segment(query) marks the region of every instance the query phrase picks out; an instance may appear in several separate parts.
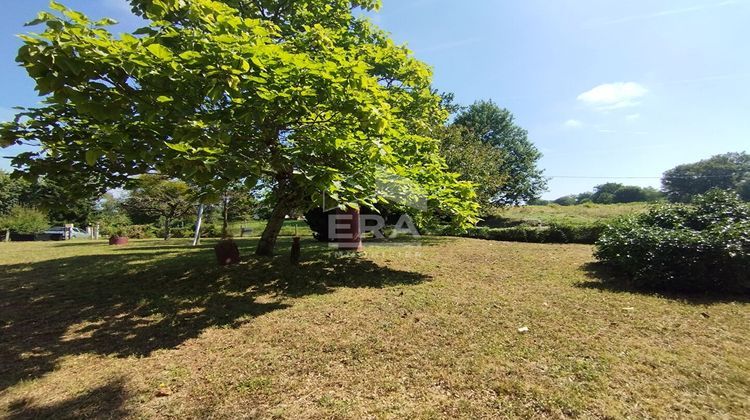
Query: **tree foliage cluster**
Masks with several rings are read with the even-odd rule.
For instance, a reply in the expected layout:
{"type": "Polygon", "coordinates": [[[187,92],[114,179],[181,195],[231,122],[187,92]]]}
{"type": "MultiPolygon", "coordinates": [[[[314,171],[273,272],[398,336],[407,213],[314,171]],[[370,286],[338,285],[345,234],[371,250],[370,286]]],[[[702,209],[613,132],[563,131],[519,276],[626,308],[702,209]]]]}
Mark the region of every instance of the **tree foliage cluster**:
{"type": "Polygon", "coordinates": [[[729,190],[738,192],[743,200],[750,201],[750,155],[744,152],[721,154],[698,162],[678,166],[664,173],[662,180],[662,189],[671,202],[689,202],[698,195],[704,194],[713,189],[729,190]]]}
{"type": "Polygon", "coordinates": [[[22,206],[23,205],[15,205],[6,212],[0,215],[0,231],[4,234],[2,240],[7,241],[9,240],[11,232],[22,234],[33,235],[44,231],[49,225],[47,217],[44,213],[36,209],[22,206]]]}
{"type": "Polygon", "coordinates": [[[22,178],[14,177],[0,170],[0,215],[7,213],[15,206],[37,209],[45,214],[48,221],[53,224],[72,223],[83,225],[91,223],[95,218],[98,195],[88,195],[80,193],[71,192],[63,180],[59,181],[46,177],[41,178],[34,182],[29,182],[22,178]]]}
{"type": "MultiPolygon", "coordinates": [[[[588,203],[603,204],[617,204],[643,202],[656,202],[663,199],[663,194],[654,188],[650,187],[629,186],[619,183],[607,183],[595,186],[592,192],[585,192],[580,194],[564,196],[553,201],[553,203],[564,206],[569,206],[588,203]]],[[[542,204],[539,201],[534,204],[542,204]]]]}
{"type": "Polygon", "coordinates": [[[547,186],[547,181],[538,165],[542,154],[528,138],[528,132],[517,124],[513,115],[509,110],[501,108],[492,101],[478,101],[466,108],[456,107],[457,113],[453,122],[448,128],[442,131],[442,151],[448,161],[449,167],[477,185],[480,202],[485,207],[492,205],[516,205],[537,199],[547,186]]]}
{"type": "Polygon", "coordinates": [[[608,227],[598,241],[596,255],[598,259],[628,277],[634,286],[650,289],[680,291],[712,291],[725,290],[750,291],[750,204],[742,202],[735,192],[715,190],[695,198],[692,204],[663,204],[654,206],[648,213],[625,219],[608,227]]]}
{"type": "Polygon", "coordinates": [[[416,184],[431,208],[449,216],[455,225],[468,225],[476,221],[477,207],[473,185],[448,170],[432,130],[448,118],[440,97],[431,90],[431,70],[355,11],[378,9],[379,1],[315,0],[300,2],[281,0],[245,1],[241,0],[131,0],[134,10],[149,23],[131,34],[113,35],[107,28],[115,22],[109,19],[95,20],[52,1],[53,12],[42,12],[31,25],[44,25],[42,33],[25,35],[17,59],[36,83],[37,92],[44,97],[43,106],[27,110],[0,129],[1,144],[42,144],[42,151],[22,153],[13,162],[32,176],[53,174],[72,177],[85,172],[97,180],[97,187],[121,187],[142,174],[157,172],[169,178],[186,181],[198,191],[223,191],[239,181],[253,187],[260,181],[269,187],[274,208],[256,253],[271,254],[285,215],[312,198],[314,202],[325,196],[343,207],[372,206],[390,201],[377,187],[384,182],[416,184]]]}

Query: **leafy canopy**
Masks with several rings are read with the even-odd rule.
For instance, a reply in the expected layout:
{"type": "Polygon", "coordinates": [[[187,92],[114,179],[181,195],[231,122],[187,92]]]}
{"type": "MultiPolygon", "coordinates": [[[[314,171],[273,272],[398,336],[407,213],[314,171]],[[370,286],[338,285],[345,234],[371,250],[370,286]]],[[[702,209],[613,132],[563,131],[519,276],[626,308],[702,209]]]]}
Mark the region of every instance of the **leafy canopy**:
{"type": "Polygon", "coordinates": [[[274,188],[276,200],[287,208],[300,199],[323,194],[343,205],[368,205],[389,200],[375,187],[384,179],[419,183],[431,204],[460,224],[474,222],[477,208],[472,185],[449,173],[430,130],[448,117],[430,88],[431,70],[365,20],[353,16],[352,7],[377,8],[377,1],[312,0],[304,2],[274,1],[152,0],[132,2],[134,9],[151,23],[133,33],[116,36],[109,32],[110,18],[96,21],[52,1],[51,6],[57,13],[42,12],[32,25],[45,25],[43,33],[25,35],[17,59],[34,79],[39,94],[45,97],[44,107],[24,111],[15,122],[3,124],[0,134],[3,144],[42,144],[42,151],[19,154],[13,164],[35,176],[52,172],[89,173],[109,188],[126,184],[138,175],[155,171],[217,192],[241,180],[252,186],[262,179],[274,188]]]}
{"type": "Polygon", "coordinates": [[[469,130],[486,143],[502,151],[505,158],[497,162],[497,171],[506,179],[503,186],[498,190],[494,198],[495,204],[508,205],[513,205],[534,200],[546,189],[547,181],[542,172],[537,166],[542,154],[528,138],[528,132],[516,124],[512,113],[506,109],[502,109],[492,101],[478,101],[457,115],[454,124],[469,130]]]}
{"type": "Polygon", "coordinates": [[[712,157],[695,163],[680,165],[664,173],[662,180],[662,188],[671,202],[689,202],[694,197],[714,189],[733,190],[738,191],[746,201],[750,201],[750,196],[747,192],[750,184],[750,156],[746,153],[729,153],[712,157]]]}
{"type": "Polygon", "coordinates": [[[12,207],[7,214],[0,215],[0,230],[7,230],[23,234],[36,234],[41,232],[49,227],[47,216],[42,212],[33,208],[18,205],[12,207]]]}
{"type": "Polygon", "coordinates": [[[506,157],[502,150],[482,141],[465,128],[458,126],[448,126],[438,130],[438,136],[441,141],[441,153],[445,159],[451,171],[461,174],[461,179],[475,183],[478,200],[484,211],[489,209],[496,200],[498,192],[502,190],[508,178],[507,174],[501,173],[498,168],[506,157]]]}
{"type": "Polygon", "coordinates": [[[142,175],[138,180],[137,187],[130,191],[128,198],[121,205],[130,212],[139,213],[156,218],[163,220],[165,238],[169,239],[169,233],[172,222],[185,216],[194,211],[195,198],[187,184],[178,180],[165,179],[162,175],[142,175]]]}

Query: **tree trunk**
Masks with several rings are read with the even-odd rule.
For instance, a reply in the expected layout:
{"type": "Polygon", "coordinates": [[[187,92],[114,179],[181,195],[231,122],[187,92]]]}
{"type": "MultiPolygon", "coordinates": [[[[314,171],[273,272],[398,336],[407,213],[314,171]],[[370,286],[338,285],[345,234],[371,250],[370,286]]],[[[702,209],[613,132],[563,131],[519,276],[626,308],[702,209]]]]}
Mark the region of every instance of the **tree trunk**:
{"type": "Polygon", "coordinates": [[[264,230],[256,250],[256,255],[261,256],[272,256],[278,236],[285,220],[286,215],[289,210],[285,200],[280,200],[276,205],[268,222],[264,230]]]}
{"type": "Polygon", "coordinates": [[[164,227],[164,240],[169,240],[171,237],[171,229],[170,231],[171,220],[167,218],[165,218],[164,227]]]}
{"type": "Polygon", "coordinates": [[[4,242],[10,242],[10,230],[8,229],[6,229],[4,237],[4,242]]]}

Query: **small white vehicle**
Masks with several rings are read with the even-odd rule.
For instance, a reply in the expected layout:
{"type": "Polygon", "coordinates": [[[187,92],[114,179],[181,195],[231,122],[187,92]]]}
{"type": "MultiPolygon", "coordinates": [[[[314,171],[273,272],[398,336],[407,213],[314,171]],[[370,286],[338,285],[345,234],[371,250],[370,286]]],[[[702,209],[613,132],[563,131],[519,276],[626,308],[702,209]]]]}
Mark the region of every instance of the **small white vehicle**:
{"type": "MultiPolygon", "coordinates": [[[[52,240],[64,240],[66,228],[61,226],[56,226],[50,228],[42,233],[42,235],[47,236],[52,240]]],[[[87,232],[75,227],[72,227],[70,235],[71,239],[83,239],[90,238],[90,236],[87,232]]]]}

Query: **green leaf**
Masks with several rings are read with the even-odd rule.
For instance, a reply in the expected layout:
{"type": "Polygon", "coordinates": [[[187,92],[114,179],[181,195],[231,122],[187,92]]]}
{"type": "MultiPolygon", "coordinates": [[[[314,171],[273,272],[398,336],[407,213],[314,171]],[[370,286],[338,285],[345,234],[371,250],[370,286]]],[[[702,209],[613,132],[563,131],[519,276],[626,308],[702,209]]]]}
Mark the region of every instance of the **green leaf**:
{"type": "Polygon", "coordinates": [[[171,149],[182,153],[186,153],[192,150],[192,149],[189,144],[181,143],[173,143],[165,142],[166,145],[171,149]]]}
{"type": "Polygon", "coordinates": [[[202,57],[202,56],[199,52],[193,51],[185,51],[179,55],[179,57],[185,60],[192,60],[197,59],[202,57]]]}
{"type": "Polygon", "coordinates": [[[115,25],[119,23],[117,20],[110,18],[104,18],[100,20],[99,20],[94,23],[95,26],[108,26],[115,25]]]}
{"type": "Polygon", "coordinates": [[[62,12],[68,9],[63,5],[53,0],[49,2],[51,3],[50,4],[49,7],[54,10],[61,12],[62,12]]]}
{"type": "Polygon", "coordinates": [[[162,103],[166,103],[174,101],[175,100],[171,97],[162,95],[157,98],[157,102],[162,103]]]}
{"type": "Polygon", "coordinates": [[[86,151],[85,155],[86,163],[90,166],[94,166],[100,157],[103,156],[103,152],[100,150],[95,149],[91,149],[86,151]]]}
{"type": "Polygon", "coordinates": [[[155,56],[161,60],[166,61],[171,60],[173,56],[171,50],[160,44],[154,44],[148,45],[147,50],[155,56]]]}

